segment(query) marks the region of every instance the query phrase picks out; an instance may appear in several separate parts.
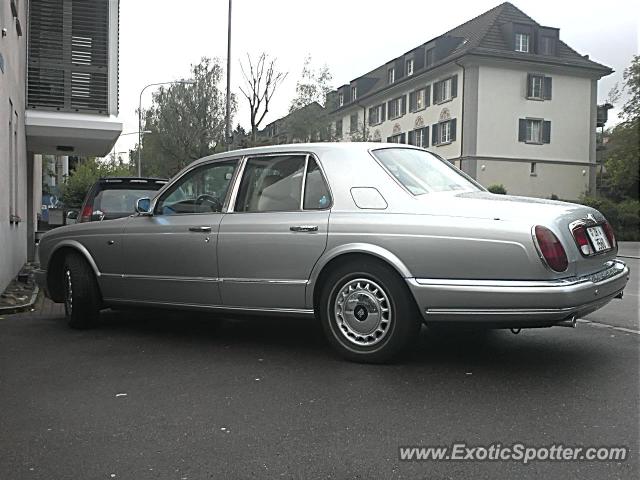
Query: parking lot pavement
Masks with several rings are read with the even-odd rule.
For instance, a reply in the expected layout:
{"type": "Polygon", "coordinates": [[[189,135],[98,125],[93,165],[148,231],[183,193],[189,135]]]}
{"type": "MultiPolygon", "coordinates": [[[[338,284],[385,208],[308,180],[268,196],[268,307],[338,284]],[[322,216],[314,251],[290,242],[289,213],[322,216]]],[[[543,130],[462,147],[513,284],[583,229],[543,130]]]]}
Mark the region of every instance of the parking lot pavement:
{"type": "Polygon", "coordinates": [[[626,288],[622,299],[615,299],[603,308],[585,317],[586,320],[602,323],[629,329],[640,332],[639,306],[640,282],[640,259],[628,257],[621,259],[630,267],[631,271],[630,278],[626,288]]]}
{"type": "Polygon", "coordinates": [[[218,321],[188,314],[103,312],[104,325],[89,331],[76,331],[66,328],[61,308],[46,301],[38,312],[2,318],[0,327],[0,479],[53,479],[356,478],[581,478],[638,478],[639,335],[584,324],[576,329],[561,328],[526,330],[516,336],[506,332],[448,335],[423,330],[419,344],[404,363],[384,366],[358,365],[338,359],[326,345],[315,322],[308,320],[255,318],[218,321]],[[456,442],[478,445],[523,443],[530,445],[628,446],[632,457],[625,462],[535,462],[527,466],[514,462],[400,462],[398,446],[441,446],[456,442]]]}

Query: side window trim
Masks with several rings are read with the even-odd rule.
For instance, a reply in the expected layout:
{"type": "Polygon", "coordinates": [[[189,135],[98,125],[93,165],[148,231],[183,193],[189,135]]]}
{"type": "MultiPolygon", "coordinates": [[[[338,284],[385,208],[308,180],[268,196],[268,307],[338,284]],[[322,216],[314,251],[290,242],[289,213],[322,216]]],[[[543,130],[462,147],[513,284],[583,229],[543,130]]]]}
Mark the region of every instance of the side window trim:
{"type": "Polygon", "coordinates": [[[308,153],[305,157],[305,163],[303,171],[303,175],[301,185],[301,189],[299,209],[301,211],[305,210],[304,209],[304,205],[306,185],[306,181],[308,173],[309,159],[309,155],[308,153]]]}
{"type": "MultiPolygon", "coordinates": [[[[222,214],[226,213],[225,208],[231,195],[235,179],[240,168],[243,157],[232,157],[228,158],[222,158],[209,161],[195,166],[189,169],[173,181],[168,184],[156,198],[153,207],[153,216],[165,216],[165,214],[160,213],[157,211],[158,205],[162,199],[169,195],[174,185],[178,184],[181,180],[190,175],[198,170],[204,169],[212,166],[212,165],[235,161],[237,165],[235,169],[234,176],[230,181],[225,197],[222,210],[216,213],[222,214]]],[[[176,213],[169,216],[201,215],[209,215],[213,212],[194,212],[192,213],[176,213]]]]}

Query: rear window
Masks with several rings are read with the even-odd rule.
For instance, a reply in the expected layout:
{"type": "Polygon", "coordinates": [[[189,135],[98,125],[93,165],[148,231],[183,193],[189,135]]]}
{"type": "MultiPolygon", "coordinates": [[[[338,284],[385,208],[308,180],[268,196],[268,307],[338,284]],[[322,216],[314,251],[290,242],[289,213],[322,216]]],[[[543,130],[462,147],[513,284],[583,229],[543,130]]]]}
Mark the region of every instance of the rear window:
{"type": "Polygon", "coordinates": [[[436,192],[464,191],[481,191],[478,187],[461,174],[453,167],[427,151],[404,148],[389,148],[372,151],[373,154],[390,174],[410,192],[414,195],[419,195],[436,192]]]}
{"type": "Polygon", "coordinates": [[[153,197],[162,186],[161,184],[155,189],[150,189],[145,184],[146,189],[138,188],[129,188],[123,186],[118,188],[111,188],[99,191],[93,201],[93,210],[102,212],[106,214],[130,214],[135,212],[135,206],[138,199],[146,197],[153,197]]]}

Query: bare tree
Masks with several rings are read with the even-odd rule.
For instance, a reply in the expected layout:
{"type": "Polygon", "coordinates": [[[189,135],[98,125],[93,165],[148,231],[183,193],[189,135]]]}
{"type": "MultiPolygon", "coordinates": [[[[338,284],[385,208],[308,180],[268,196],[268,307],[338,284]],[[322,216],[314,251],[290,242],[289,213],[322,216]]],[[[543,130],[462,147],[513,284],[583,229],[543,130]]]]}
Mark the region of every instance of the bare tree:
{"type": "Polygon", "coordinates": [[[258,58],[257,62],[252,62],[251,57],[247,53],[248,65],[248,73],[240,62],[241,69],[245,82],[245,86],[239,89],[247,99],[250,107],[251,135],[252,141],[255,142],[257,133],[259,126],[268,112],[269,103],[277,87],[286,78],[287,73],[277,71],[275,67],[276,59],[269,59],[264,51],[258,58]]]}

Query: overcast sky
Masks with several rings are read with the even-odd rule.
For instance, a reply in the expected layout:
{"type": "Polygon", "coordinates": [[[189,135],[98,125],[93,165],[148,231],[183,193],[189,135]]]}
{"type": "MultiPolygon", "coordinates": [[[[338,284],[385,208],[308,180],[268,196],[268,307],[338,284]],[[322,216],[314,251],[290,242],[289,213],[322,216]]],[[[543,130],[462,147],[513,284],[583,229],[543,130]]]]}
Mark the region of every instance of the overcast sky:
{"type": "MultiPolygon", "coordinates": [[[[248,129],[249,110],[238,89],[240,83],[239,60],[249,53],[255,56],[263,51],[277,58],[279,69],[290,73],[273,98],[273,103],[262,126],[286,114],[306,54],[311,54],[314,65],[327,64],[332,72],[334,87],[344,84],[395,57],[498,5],[496,0],[465,0],[438,2],[419,0],[233,0],[232,74],[231,79],[232,91],[238,95],[239,108],[233,124],[239,123],[248,129]]],[[[175,80],[188,77],[191,65],[204,56],[217,57],[226,62],[227,0],[120,0],[120,119],[124,124],[124,133],[138,131],[136,112],[140,90],[149,83],[175,80]]],[[[615,82],[622,84],[622,72],[638,49],[638,2],[619,0],[602,1],[516,0],[514,4],[542,25],[560,28],[560,38],[581,54],[613,68],[615,73],[599,81],[598,102],[603,102],[615,82]]],[[[114,152],[126,151],[136,143],[138,135],[125,135],[117,143],[114,152]]],[[[144,108],[150,105],[152,89],[145,90],[142,102],[144,108]]]]}

